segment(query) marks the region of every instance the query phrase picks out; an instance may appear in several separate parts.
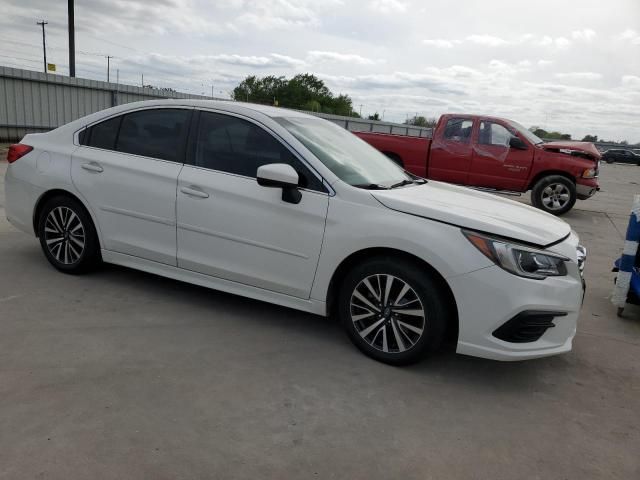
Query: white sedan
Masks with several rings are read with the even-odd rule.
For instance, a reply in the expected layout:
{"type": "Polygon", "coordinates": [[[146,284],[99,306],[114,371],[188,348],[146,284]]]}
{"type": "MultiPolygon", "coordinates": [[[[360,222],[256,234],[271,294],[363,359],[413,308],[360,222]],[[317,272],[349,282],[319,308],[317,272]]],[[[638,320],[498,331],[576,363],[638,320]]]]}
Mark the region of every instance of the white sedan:
{"type": "Polygon", "coordinates": [[[285,109],[230,102],[186,100],[159,100],[122,105],[93,114],[44,134],[31,134],[9,149],[6,179],[6,215],[14,226],[38,237],[48,262],[64,273],[79,273],[108,262],[321,315],[337,315],[355,345],[370,357],[392,364],[413,363],[448,340],[454,342],[459,353],[500,360],[522,360],[570,351],[583,295],[582,269],[585,253],[568,224],[539,210],[484,193],[414,177],[354,135],[328,121],[285,109]]]}

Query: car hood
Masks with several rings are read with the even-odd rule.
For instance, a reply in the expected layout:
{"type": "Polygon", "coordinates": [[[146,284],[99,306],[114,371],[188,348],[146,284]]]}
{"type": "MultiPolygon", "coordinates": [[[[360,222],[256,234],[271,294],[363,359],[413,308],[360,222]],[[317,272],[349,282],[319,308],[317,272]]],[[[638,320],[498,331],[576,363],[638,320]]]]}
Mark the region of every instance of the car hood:
{"type": "Polygon", "coordinates": [[[557,151],[570,154],[573,152],[581,152],[598,159],[602,156],[593,143],[589,142],[575,142],[571,141],[567,142],[563,141],[554,141],[552,142],[546,142],[540,145],[544,150],[557,151]]]}
{"type": "Polygon", "coordinates": [[[388,190],[376,190],[370,192],[378,201],[388,208],[398,211],[478,231],[505,237],[540,246],[546,246],[564,238],[572,231],[566,222],[535,208],[490,194],[440,182],[430,181],[423,185],[416,185],[388,190]]]}

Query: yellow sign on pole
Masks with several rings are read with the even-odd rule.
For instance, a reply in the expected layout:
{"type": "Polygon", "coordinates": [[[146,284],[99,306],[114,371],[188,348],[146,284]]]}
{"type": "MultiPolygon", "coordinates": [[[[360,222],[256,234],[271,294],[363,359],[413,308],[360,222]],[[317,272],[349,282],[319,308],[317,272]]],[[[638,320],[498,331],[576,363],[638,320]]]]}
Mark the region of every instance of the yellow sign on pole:
{"type": "Polygon", "coordinates": [[[55,72],[56,70],[56,64],[51,63],[47,63],[47,70],[50,71],[55,72]]]}

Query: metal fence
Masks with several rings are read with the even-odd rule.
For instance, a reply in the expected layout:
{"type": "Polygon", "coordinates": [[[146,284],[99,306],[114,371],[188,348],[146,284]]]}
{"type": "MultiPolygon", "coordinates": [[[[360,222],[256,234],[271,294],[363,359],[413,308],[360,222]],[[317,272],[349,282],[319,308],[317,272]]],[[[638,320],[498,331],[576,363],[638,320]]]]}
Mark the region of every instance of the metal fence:
{"type": "MultiPolygon", "coordinates": [[[[27,133],[48,131],[81,117],[110,107],[131,102],[162,98],[191,99],[216,99],[213,97],[189,94],[161,89],[157,89],[77,78],[0,66],[0,141],[17,141],[27,133]]],[[[321,113],[307,112],[329,120],[351,131],[365,131],[413,136],[430,136],[431,129],[404,125],[388,122],[375,121],[321,113]]]]}
{"type": "Polygon", "coordinates": [[[211,97],[182,93],[173,91],[133,86],[64,76],[0,66],[0,141],[14,141],[31,132],[40,132],[50,130],[81,117],[109,107],[136,101],[163,98],[182,98],[211,99],[211,97]]]}
{"type": "MultiPolygon", "coordinates": [[[[114,106],[136,101],[164,98],[189,99],[216,99],[212,97],[183,93],[169,90],[148,88],[65,76],[0,66],[0,141],[16,141],[28,133],[47,131],[86,115],[114,106]]],[[[423,127],[314,112],[305,112],[331,121],[353,132],[366,132],[383,133],[421,137],[431,137],[433,129],[423,127]]],[[[596,146],[601,150],[612,148],[626,148],[619,145],[597,142],[596,146]]]]}

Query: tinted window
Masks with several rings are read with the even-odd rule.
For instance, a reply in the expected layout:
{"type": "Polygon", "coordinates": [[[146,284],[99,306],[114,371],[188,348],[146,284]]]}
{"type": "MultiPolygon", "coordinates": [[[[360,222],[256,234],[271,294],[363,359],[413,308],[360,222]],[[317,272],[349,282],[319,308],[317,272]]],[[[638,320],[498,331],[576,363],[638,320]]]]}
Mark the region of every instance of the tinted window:
{"type": "Polygon", "coordinates": [[[274,163],[283,163],[291,165],[300,175],[300,186],[314,190],[325,191],[319,179],[305,168],[285,146],[265,130],[250,122],[231,116],[206,112],[201,112],[196,143],[194,163],[197,166],[255,178],[259,167],[263,165],[274,163]]]}
{"type": "Polygon", "coordinates": [[[496,123],[483,121],[480,124],[479,136],[478,143],[487,145],[508,146],[510,139],[513,135],[503,126],[496,123]]]}
{"type": "Polygon", "coordinates": [[[473,121],[468,119],[452,118],[447,121],[444,133],[444,138],[450,141],[454,141],[464,143],[468,143],[470,140],[472,129],[473,121]]]}
{"type": "Polygon", "coordinates": [[[87,129],[85,135],[80,138],[81,144],[93,147],[114,150],[119,127],[122,117],[119,116],[99,123],[87,129]]]}
{"type": "Polygon", "coordinates": [[[183,150],[185,143],[191,111],[182,109],[152,109],[126,114],[123,119],[117,142],[117,151],[172,161],[181,161],[183,150]]]}

